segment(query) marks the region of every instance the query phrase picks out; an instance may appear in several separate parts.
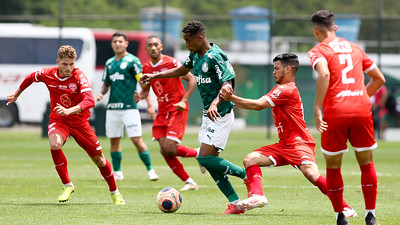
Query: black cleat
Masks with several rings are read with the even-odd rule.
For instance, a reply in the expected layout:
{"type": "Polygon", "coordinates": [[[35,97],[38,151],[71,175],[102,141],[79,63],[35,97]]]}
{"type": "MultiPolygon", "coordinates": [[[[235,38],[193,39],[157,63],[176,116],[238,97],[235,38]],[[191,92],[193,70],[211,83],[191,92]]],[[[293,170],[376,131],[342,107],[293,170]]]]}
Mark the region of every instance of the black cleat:
{"type": "Polygon", "coordinates": [[[345,214],[344,216],[343,212],[339,212],[337,219],[337,225],[347,225],[349,224],[347,220],[346,219],[345,214]]]}
{"type": "Polygon", "coordinates": [[[378,225],[378,222],[377,224],[376,219],[372,212],[369,212],[365,218],[366,224],[367,225],[378,225]]]}

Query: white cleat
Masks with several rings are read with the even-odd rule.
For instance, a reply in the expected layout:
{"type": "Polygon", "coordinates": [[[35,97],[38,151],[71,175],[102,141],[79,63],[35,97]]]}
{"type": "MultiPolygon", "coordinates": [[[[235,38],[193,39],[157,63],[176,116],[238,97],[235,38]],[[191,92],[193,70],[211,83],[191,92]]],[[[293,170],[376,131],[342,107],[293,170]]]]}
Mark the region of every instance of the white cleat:
{"type": "Polygon", "coordinates": [[[147,173],[150,180],[151,181],[155,181],[159,179],[159,176],[155,173],[154,169],[150,169],[152,170],[148,170],[147,173]]]}
{"type": "Polygon", "coordinates": [[[198,187],[196,183],[186,183],[184,187],[180,189],[180,191],[184,191],[193,190],[198,191],[198,187]]]}
{"type": "Polygon", "coordinates": [[[123,172],[121,171],[114,171],[114,177],[116,181],[122,181],[124,179],[123,172]]]}
{"type": "Polygon", "coordinates": [[[343,211],[344,216],[347,217],[356,217],[358,216],[355,210],[351,208],[347,207],[345,207],[343,211]]]}
{"type": "Polygon", "coordinates": [[[252,196],[248,198],[238,202],[237,207],[238,209],[243,210],[250,210],[256,208],[260,208],[266,206],[267,206],[268,202],[267,198],[264,196],[256,195],[252,195],[252,196]]]}

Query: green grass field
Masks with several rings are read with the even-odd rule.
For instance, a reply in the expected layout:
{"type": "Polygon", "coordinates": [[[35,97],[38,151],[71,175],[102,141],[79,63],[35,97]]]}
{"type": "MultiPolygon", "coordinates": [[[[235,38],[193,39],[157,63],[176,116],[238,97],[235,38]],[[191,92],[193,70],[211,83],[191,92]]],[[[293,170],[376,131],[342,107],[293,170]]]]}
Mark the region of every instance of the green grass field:
{"type": "MultiPolygon", "coordinates": [[[[241,215],[218,215],[226,209],[228,202],[216,186],[209,174],[201,174],[196,159],[181,159],[186,169],[199,186],[199,191],[181,192],[183,200],[182,206],[177,212],[170,214],[163,213],[157,208],[155,199],[158,192],[165,187],[181,188],[184,184],[172,173],[160,154],[157,142],[152,142],[150,132],[145,132],[143,137],[150,149],[154,168],[161,178],[154,183],[148,180],[144,167],[128,138],[123,138],[123,169],[126,180],[116,183],[127,204],[123,206],[113,206],[107,186],[98,170],[83,150],[79,148],[73,139],[68,140],[63,149],[67,157],[70,176],[76,188],[69,201],[65,203],[58,203],[57,199],[62,186],[52,162],[47,138],[40,138],[40,132],[1,129],[0,134],[0,224],[319,224],[335,224],[332,207],[329,200],[304,178],[300,172],[288,166],[279,168],[262,168],[264,190],[270,204],[266,207],[249,211],[241,215]]],[[[400,142],[379,142],[379,147],[374,156],[379,182],[377,209],[377,219],[380,224],[400,224],[400,142]]],[[[265,131],[261,129],[232,132],[226,150],[220,156],[242,167],[242,160],[247,153],[261,146],[276,142],[276,137],[267,141],[265,131]]],[[[349,219],[350,224],[364,224],[364,204],[360,184],[360,173],[352,150],[345,155],[342,171],[345,184],[345,198],[352,207],[357,210],[359,217],[349,219]]],[[[240,197],[246,198],[246,188],[240,179],[231,176],[231,181],[240,197]]],[[[183,144],[195,147],[199,146],[196,133],[189,133],[184,136],[183,144]]],[[[321,174],[325,174],[325,164],[321,153],[317,144],[317,160],[321,174]]],[[[109,141],[105,138],[100,138],[106,157],[109,158],[109,141]]],[[[320,136],[314,135],[318,143],[320,136]]]]}

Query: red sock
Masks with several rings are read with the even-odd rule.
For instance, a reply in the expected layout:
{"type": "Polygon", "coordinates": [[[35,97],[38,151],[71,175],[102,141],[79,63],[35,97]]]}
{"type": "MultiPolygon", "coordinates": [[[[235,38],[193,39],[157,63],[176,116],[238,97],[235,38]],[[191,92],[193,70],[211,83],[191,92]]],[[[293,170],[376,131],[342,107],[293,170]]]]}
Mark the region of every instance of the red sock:
{"type": "Polygon", "coordinates": [[[191,148],[183,145],[177,145],[177,151],[176,156],[180,156],[186,158],[191,157],[195,157],[197,156],[197,152],[196,149],[191,148]]]}
{"type": "Polygon", "coordinates": [[[52,158],[55,165],[55,168],[60,177],[63,184],[66,184],[71,182],[70,178],[69,177],[67,166],[67,160],[64,154],[61,149],[57,150],[52,149],[51,152],[52,158]]]}
{"type": "Polygon", "coordinates": [[[111,165],[107,159],[106,160],[106,165],[103,167],[98,167],[100,171],[101,174],[107,183],[109,187],[110,192],[116,191],[117,189],[116,183],[114,177],[112,170],[111,165]]]}
{"type": "Polygon", "coordinates": [[[365,205],[365,209],[370,210],[375,209],[376,205],[377,192],[377,188],[378,182],[376,172],[374,165],[374,163],[371,163],[366,165],[360,166],[361,172],[361,184],[364,197],[365,205]]]}
{"type": "Polygon", "coordinates": [[[164,156],[164,158],[167,163],[172,170],[182,181],[187,181],[185,180],[189,179],[189,175],[187,173],[184,169],[183,165],[182,164],[176,156],[172,156],[168,155],[170,156],[164,156]]]}
{"type": "Polygon", "coordinates": [[[342,177],[340,168],[336,169],[331,169],[327,168],[326,171],[326,178],[328,190],[328,195],[332,203],[335,212],[342,212],[344,208],[343,201],[343,193],[344,185],[342,177]]]}
{"type": "Polygon", "coordinates": [[[249,180],[250,189],[252,193],[252,194],[256,194],[262,196],[264,195],[262,184],[262,172],[260,166],[256,165],[252,165],[250,166],[245,168],[247,175],[248,180],[249,180]]]}
{"type": "MultiPolygon", "coordinates": [[[[314,185],[318,187],[321,192],[325,195],[328,196],[328,190],[326,180],[326,178],[321,175],[321,177],[320,175],[314,184],[314,185]]],[[[347,208],[351,208],[344,199],[343,197],[343,206],[347,208]]]]}
{"type": "Polygon", "coordinates": [[[248,178],[246,177],[244,180],[244,182],[246,186],[248,193],[247,197],[251,197],[252,193],[250,183],[248,178]]]}

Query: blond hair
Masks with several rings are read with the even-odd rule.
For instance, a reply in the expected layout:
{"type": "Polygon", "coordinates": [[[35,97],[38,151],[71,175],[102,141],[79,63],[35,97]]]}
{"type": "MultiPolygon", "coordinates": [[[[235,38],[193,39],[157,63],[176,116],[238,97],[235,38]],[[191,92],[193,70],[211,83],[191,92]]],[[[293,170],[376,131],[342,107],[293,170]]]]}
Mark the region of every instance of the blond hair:
{"type": "Polygon", "coordinates": [[[77,56],[76,51],[72,46],[68,45],[64,45],[60,47],[58,51],[58,58],[60,59],[67,58],[76,59],[77,56]]]}

